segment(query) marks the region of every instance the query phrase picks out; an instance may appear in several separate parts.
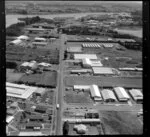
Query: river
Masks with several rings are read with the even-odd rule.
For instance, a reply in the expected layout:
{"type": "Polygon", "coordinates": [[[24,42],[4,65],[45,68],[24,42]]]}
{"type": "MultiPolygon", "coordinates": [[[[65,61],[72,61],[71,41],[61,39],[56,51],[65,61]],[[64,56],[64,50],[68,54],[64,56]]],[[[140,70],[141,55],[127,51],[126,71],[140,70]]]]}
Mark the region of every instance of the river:
{"type": "Polygon", "coordinates": [[[96,13],[70,13],[56,14],[42,15],[19,15],[21,14],[8,15],[10,14],[6,15],[6,27],[7,27],[18,22],[18,18],[31,17],[38,16],[42,18],[51,19],[57,17],[73,17],[78,18],[83,17],[89,15],[98,14],[96,15],[100,14],[99,15],[107,14],[107,12],[100,12],[102,13],[98,12],[99,13],[95,12],[96,13]]]}

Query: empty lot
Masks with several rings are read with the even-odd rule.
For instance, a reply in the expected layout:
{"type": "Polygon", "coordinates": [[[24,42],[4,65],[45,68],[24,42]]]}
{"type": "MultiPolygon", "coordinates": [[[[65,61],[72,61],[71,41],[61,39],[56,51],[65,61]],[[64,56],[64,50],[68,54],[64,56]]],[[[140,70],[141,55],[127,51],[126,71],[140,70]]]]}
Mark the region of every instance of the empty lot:
{"type": "Polygon", "coordinates": [[[125,112],[109,111],[100,111],[100,117],[104,127],[105,134],[110,135],[110,134],[112,135],[121,134],[134,135],[138,135],[143,133],[143,127],[139,121],[137,117],[137,113],[133,112],[125,112]]]}

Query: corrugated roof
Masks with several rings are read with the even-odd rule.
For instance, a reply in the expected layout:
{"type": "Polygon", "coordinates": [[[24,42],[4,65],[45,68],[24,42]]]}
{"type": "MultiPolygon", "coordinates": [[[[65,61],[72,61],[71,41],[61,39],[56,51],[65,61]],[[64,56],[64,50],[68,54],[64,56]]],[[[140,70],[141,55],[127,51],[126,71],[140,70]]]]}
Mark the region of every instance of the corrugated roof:
{"type": "Polygon", "coordinates": [[[99,89],[97,85],[91,85],[90,89],[91,93],[92,98],[93,97],[97,97],[101,98],[101,95],[99,89]]]}
{"type": "Polygon", "coordinates": [[[103,67],[92,67],[94,74],[114,74],[111,68],[103,67]]]}
{"type": "Polygon", "coordinates": [[[128,94],[127,93],[124,88],[120,87],[118,87],[114,88],[114,89],[119,99],[129,99],[130,98],[128,94]]]}
{"type": "Polygon", "coordinates": [[[110,99],[117,100],[112,90],[106,89],[105,89],[101,91],[102,95],[104,99],[105,100],[110,99]]]}
{"type": "Polygon", "coordinates": [[[143,95],[141,91],[137,89],[131,89],[133,90],[129,90],[130,94],[134,97],[143,97],[143,95]]]}
{"type": "Polygon", "coordinates": [[[74,59],[82,59],[86,58],[93,59],[97,59],[97,58],[96,54],[74,54],[74,59]]]}
{"type": "Polygon", "coordinates": [[[90,89],[90,86],[88,85],[74,85],[74,87],[73,85],[74,89],[90,89]]]}

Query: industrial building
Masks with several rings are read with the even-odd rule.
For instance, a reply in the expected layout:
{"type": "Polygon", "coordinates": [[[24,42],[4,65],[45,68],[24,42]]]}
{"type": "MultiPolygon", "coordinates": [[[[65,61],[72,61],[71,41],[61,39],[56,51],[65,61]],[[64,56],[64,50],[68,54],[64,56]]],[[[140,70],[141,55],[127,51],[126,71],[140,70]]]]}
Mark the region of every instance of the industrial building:
{"type": "Polygon", "coordinates": [[[83,67],[87,68],[92,67],[99,67],[103,66],[100,60],[92,60],[88,58],[84,58],[83,60],[82,58],[82,63],[83,67]]]}
{"type": "Polygon", "coordinates": [[[102,99],[99,89],[97,85],[91,85],[90,89],[91,93],[91,97],[96,101],[102,101],[102,99]]]}
{"type": "Polygon", "coordinates": [[[74,53],[81,53],[82,51],[82,47],[68,47],[67,50],[67,52],[74,53]]]}
{"type": "Polygon", "coordinates": [[[104,101],[109,102],[113,102],[117,101],[117,100],[112,90],[107,89],[103,89],[102,91],[101,89],[102,98],[103,96],[104,101]]]}
{"type": "Polygon", "coordinates": [[[6,83],[6,87],[7,97],[13,98],[17,98],[25,100],[29,98],[33,93],[34,92],[39,88],[35,87],[27,86],[23,84],[19,85],[20,84],[15,84],[7,82],[6,83]]]}
{"type": "Polygon", "coordinates": [[[25,72],[23,71],[29,70],[33,70],[37,69],[38,66],[36,61],[32,61],[30,62],[25,62],[20,65],[20,71],[25,72]]]}
{"type": "Polygon", "coordinates": [[[115,87],[114,90],[116,94],[116,96],[117,96],[119,101],[127,101],[131,98],[129,96],[123,87],[115,87]]]}
{"type": "Polygon", "coordinates": [[[133,99],[137,102],[142,102],[143,100],[143,95],[141,91],[137,89],[133,89],[129,90],[129,92],[133,99]]]}
{"type": "Polygon", "coordinates": [[[84,48],[100,48],[104,45],[95,43],[94,44],[92,43],[93,44],[87,43],[83,43],[82,46],[84,48]]]}
{"type": "Polygon", "coordinates": [[[85,91],[90,90],[90,86],[88,85],[74,85],[73,88],[75,90],[87,90],[85,91]]]}
{"type": "Polygon", "coordinates": [[[17,39],[12,41],[8,44],[12,45],[16,45],[15,46],[22,44],[23,41],[21,39],[17,39]]]}
{"type": "Polygon", "coordinates": [[[24,40],[26,41],[29,40],[29,37],[24,35],[20,35],[22,36],[17,37],[17,39],[24,40]]]}
{"type": "Polygon", "coordinates": [[[113,68],[103,67],[92,67],[93,73],[95,75],[113,75],[114,73],[112,69],[113,68]]]}
{"type": "Polygon", "coordinates": [[[87,58],[92,59],[98,59],[96,55],[97,54],[74,54],[74,59],[83,59],[87,58]]]}

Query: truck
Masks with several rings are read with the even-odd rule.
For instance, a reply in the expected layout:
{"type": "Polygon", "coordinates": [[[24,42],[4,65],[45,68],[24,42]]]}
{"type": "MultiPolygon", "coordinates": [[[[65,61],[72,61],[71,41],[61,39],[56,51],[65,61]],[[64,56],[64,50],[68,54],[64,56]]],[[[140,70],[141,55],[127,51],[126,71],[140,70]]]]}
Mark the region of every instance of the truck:
{"type": "Polygon", "coordinates": [[[56,109],[59,109],[59,104],[57,104],[56,107],[56,109]]]}

